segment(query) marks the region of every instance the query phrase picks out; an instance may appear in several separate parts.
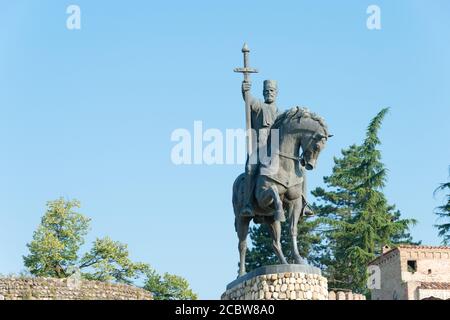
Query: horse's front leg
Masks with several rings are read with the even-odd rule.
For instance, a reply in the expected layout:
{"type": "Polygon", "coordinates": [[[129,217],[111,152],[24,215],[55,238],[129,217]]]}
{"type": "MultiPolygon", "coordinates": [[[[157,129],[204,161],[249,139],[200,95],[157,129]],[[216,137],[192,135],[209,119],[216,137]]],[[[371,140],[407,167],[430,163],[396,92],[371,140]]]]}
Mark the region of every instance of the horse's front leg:
{"type": "Polygon", "coordinates": [[[248,233],[249,226],[251,218],[247,217],[236,217],[236,229],[238,236],[239,242],[238,247],[240,256],[239,271],[239,276],[242,276],[246,274],[246,269],[245,264],[246,259],[247,243],[246,241],[248,233]]]}
{"type": "Polygon", "coordinates": [[[288,263],[283,253],[281,243],[281,225],[280,221],[274,221],[270,224],[270,228],[269,228],[272,239],[272,245],[275,252],[281,264],[288,264],[288,263]]]}
{"type": "Polygon", "coordinates": [[[290,214],[291,219],[290,220],[290,230],[292,249],[293,256],[296,263],[302,265],[307,264],[307,260],[302,257],[299,252],[297,240],[298,232],[298,224],[303,205],[302,196],[292,202],[292,211],[290,214]]]}

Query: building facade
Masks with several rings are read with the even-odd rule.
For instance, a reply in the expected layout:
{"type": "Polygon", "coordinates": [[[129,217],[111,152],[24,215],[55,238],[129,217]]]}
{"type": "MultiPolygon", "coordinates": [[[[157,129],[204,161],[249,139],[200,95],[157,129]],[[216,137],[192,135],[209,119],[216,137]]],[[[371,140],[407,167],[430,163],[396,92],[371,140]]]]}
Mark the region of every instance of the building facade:
{"type": "Polygon", "coordinates": [[[450,247],[440,246],[424,246],[402,245],[394,248],[384,247],[382,255],[378,257],[369,264],[369,271],[370,275],[372,300],[420,300],[429,298],[450,299],[450,247]]]}

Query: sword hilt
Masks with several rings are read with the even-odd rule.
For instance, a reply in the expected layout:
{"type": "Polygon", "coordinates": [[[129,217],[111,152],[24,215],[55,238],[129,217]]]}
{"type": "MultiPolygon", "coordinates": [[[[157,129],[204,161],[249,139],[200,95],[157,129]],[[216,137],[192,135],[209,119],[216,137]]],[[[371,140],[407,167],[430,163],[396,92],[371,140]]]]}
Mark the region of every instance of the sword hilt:
{"type": "Polygon", "coordinates": [[[236,68],[235,67],[234,72],[243,73],[245,82],[249,82],[250,79],[249,74],[254,73],[258,73],[258,70],[253,68],[250,68],[249,65],[249,53],[250,51],[246,43],[244,43],[244,45],[242,49],[244,60],[244,67],[242,68],[236,68]]]}

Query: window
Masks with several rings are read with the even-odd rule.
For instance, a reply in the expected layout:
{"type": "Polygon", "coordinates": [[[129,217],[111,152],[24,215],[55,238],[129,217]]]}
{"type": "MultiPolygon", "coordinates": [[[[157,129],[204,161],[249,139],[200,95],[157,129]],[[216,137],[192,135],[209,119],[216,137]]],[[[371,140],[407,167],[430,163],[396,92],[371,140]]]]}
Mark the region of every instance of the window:
{"type": "Polygon", "coordinates": [[[428,274],[432,274],[432,270],[430,269],[428,269],[428,274]]]}
{"type": "Polygon", "coordinates": [[[407,263],[407,268],[408,272],[413,272],[411,273],[417,272],[417,261],[415,260],[408,260],[407,263]]]}

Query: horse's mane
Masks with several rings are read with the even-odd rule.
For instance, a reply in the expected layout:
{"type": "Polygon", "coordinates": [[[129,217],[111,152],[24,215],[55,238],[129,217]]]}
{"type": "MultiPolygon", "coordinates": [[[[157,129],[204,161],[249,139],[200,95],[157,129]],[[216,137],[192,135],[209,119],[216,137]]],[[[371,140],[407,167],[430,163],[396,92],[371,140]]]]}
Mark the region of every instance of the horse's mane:
{"type": "Polygon", "coordinates": [[[271,128],[274,129],[279,129],[286,120],[298,119],[303,118],[310,118],[318,122],[325,131],[326,136],[328,136],[328,129],[327,125],[322,117],[306,108],[307,107],[301,107],[297,106],[283,112],[283,113],[279,114],[271,128]]]}

